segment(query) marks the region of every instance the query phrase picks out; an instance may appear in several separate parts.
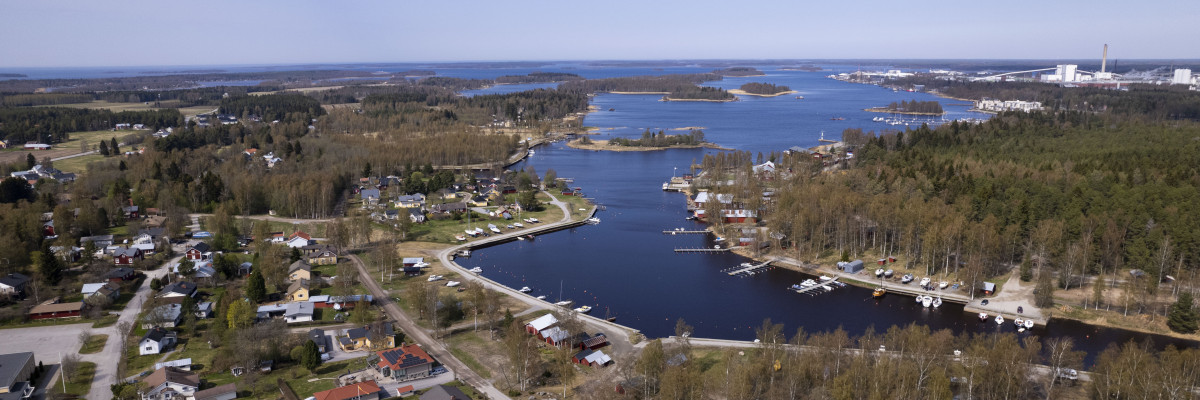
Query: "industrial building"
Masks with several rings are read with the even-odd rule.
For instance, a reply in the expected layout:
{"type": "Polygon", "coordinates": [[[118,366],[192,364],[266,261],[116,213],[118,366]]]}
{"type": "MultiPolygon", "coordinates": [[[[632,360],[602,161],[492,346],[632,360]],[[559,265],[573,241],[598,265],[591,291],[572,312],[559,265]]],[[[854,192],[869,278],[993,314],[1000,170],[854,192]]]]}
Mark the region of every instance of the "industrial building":
{"type": "Polygon", "coordinates": [[[1193,78],[1191,69],[1175,69],[1173,78],[1170,84],[1177,85],[1190,85],[1198,82],[1193,78]]]}

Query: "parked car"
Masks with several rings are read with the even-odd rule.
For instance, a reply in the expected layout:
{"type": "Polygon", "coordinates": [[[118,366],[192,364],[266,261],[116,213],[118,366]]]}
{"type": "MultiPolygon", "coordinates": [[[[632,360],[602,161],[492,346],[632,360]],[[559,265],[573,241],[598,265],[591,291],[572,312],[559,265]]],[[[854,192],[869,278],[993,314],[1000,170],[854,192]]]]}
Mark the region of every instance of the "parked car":
{"type": "Polygon", "coordinates": [[[438,375],[447,372],[447,371],[444,366],[440,366],[433,368],[431,371],[431,375],[438,375]]]}

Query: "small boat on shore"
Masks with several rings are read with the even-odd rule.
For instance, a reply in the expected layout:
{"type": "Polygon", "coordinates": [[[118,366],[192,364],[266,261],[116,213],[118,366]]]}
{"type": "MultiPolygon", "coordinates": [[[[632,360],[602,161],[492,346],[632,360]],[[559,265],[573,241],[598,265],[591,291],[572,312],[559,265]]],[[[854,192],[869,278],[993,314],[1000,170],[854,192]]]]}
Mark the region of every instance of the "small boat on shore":
{"type": "Polygon", "coordinates": [[[518,228],[524,228],[524,226],[523,224],[519,222],[516,222],[511,225],[514,226],[518,228]]]}
{"type": "Polygon", "coordinates": [[[882,277],[885,271],[884,269],[880,268],[875,271],[875,276],[878,277],[882,277]]]}
{"type": "Polygon", "coordinates": [[[448,281],[445,286],[450,287],[456,287],[460,285],[462,283],[458,281],[448,281]]]}
{"type": "Polygon", "coordinates": [[[524,218],[523,221],[527,223],[531,223],[531,224],[533,223],[530,218],[524,218]]]}
{"type": "Polygon", "coordinates": [[[946,281],[942,281],[938,284],[938,288],[943,290],[947,288],[949,285],[950,284],[946,281]]]}
{"type": "Polygon", "coordinates": [[[989,315],[985,312],[980,312],[979,314],[979,318],[981,322],[985,321],[987,320],[989,315]]]}
{"type": "Polygon", "coordinates": [[[465,241],[466,239],[467,238],[463,235],[455,235],[456,240],[459,241],[465,241]]]}
{"type": "Polygon", "coordinates": [[[427,278],[428,283],[429,282],[432,282],[440,280],[444,277],[440,275],[432,275],[427,278]]]}
{"type": "Polygon", "coordinates": [[[494,233],[501,233],[501,232],[496,225],[490,224],[488,225],[488,229],[494,233]]]}
{"type": "Polygon", "coordinates": [[[902,283],[907,284],[911,282],[914,279],[912,275],[910,274],[906,274],[901,278],[902,283]]]}
{"type": "Polygon", "coordinates": [[[887,269],[884,273],[884,277],[889,279],[893,277],[894,273],[895,272],[891,269],[887,269]]]}
{"type": "Polygon", "coordinates": [[[886,289],[882,288],[876,288],[873,292],[873,297],[877,299],[883,297],[886,293],[886,289]]]}
{"type": "Polygon", "coordinates": [[[520,292],[524,293],[528,293],[532,291],[532,290],[530,287],[526,286],[518,290],[520,292]]]}
{"type": "Polygon", "coordinates": [[[470,272],[478,274],[482,272],[482,268],[480,267],[475,267],[468,270],[470,272]]]}
{"type": "Polygon", "coordinates": [[[587,313],[591,311],[592,307],[585,305],[582,306],[574,309],[576,312],[583,313],[587,313]]]}
{"type": "Polygon", "coordinates": [[[539,223],[540,221],[536,218],[531,217],[530,219],[529,217],[529,222],[534,223],[539,223]]]}
{"type": "Polygon", "coordinates": [[[926,277],[921,279],[919,285],[922,287],[928,287],[931,281],[932,280],[928,277],[926,277]]]}
{"type": "Polygon", "coordinates": [[[507,225],[506,228],[511,230],[516,228],[515,227],[515,226],[511,224],[509,225],[507,225]]]}

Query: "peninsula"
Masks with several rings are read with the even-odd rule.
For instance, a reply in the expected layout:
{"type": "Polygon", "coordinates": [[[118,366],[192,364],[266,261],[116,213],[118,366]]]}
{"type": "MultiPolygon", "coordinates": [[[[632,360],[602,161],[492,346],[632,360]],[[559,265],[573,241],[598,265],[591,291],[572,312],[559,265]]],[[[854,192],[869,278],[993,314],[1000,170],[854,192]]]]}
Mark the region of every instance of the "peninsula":
{"type": "Polygon", "coordinates": [[[888,106],[863,109],[864,111],[873,112],[912,115],[939,116],[946,114],[938,101],[922,101],[912,100],[914,101],[891,102],[888,106]]]}

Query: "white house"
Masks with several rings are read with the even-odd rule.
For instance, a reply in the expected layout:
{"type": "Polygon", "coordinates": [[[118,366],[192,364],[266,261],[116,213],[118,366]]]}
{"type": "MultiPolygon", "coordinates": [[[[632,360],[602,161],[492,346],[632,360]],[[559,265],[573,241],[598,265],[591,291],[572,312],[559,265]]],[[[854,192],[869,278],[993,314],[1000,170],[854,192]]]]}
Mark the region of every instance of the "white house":
{"type": "Polygon", "coordinates": [[[287,304],[286,310],[284,314],[285,320],[288,323],[308,322],[313,320],[314,308],[314,303],[308,302],[293,302],[287,304]]]}
{"type": "Polygon", "coordinates": [[[140,342],[138,347],[140,355],[160,354],[164,350],[169,348],[176,343],[176,334],[163,328],[159,327],[148,330],[146,334],[140,342]]]}
{"type": "Polygon", "coordinates": [[[153,309],[146,313],[142,326],[145,330],[154,327],[174,328],[179,325],[182,319],[182,306],[179,304],[164,304],[153,309]]]}
{"type": "Polygon", "coordinates": [[[172,367],[165,367],[155,371],[142,380],[146,384],[146,388],[142,393],[142,400],[193,400],[200,383],[200,379],[197,374],[172,367]]]}

